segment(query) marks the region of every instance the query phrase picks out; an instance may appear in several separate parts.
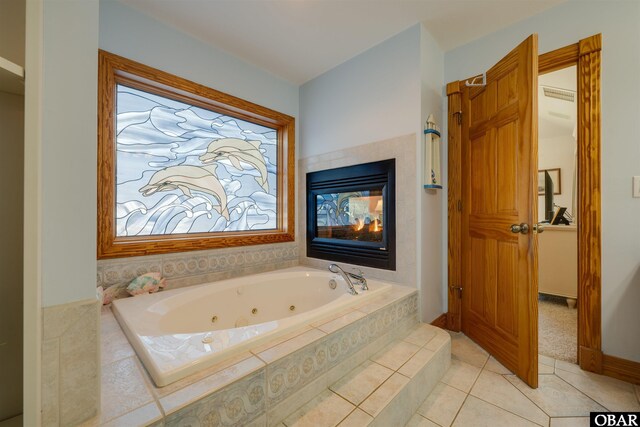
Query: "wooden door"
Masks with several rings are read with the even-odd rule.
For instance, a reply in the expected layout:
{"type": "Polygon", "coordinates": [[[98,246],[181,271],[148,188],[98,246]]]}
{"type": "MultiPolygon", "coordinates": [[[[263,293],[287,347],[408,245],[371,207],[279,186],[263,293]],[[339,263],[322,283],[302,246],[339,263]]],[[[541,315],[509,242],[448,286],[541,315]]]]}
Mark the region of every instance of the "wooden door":
{"type": "Polygon", "coordinates": [[[464,87],[462,91],[462,229],[462,331],[532,387],[537,387],[537,248],[533,227],[537,220],[537,82],[538,68],[537,35],[532,35],[489,70],[486,74],[486,85],[477,87],[464,87]]]}

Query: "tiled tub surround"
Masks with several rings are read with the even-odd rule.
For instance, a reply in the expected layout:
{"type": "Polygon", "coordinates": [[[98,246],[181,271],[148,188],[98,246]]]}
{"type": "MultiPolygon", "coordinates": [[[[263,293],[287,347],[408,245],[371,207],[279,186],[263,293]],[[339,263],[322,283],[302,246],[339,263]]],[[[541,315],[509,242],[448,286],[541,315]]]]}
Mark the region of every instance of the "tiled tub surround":
{"type": "Polygon", "coordinates": [[[396,270],[392,271],[358,266],[367,276],[412,286],[416,283],[417,262],[416,253],[418,238],[415,232],[417,226],[416,219],[417,206],[416,201],[417,172],[416,133],[362,145],[302,159],[298,163],[298,220],[297,232],[301,264],[323,269],[328,261],[306,257],[306,173],[396,158],[396,270]]]}
{"type": "Polygon", "coordinates": [[[104,307],[102,313],[102,412],[85,425],[147,425],[156,423],[170,426],[177,425],[231,425],[254,426],[276,425],[296,409],[327,389],[331,385],[378,352],[417,323],[417,291],[403,286],[395,286],[386,294],[304,326],[273,341],[260,345],[221,363],[162,388],[155,387],[120,328],[109,307],[104,307]]]}
{"type": "Polygon", "coordinates": [[[451,363],[451,340],[447,332],[428,324],[419,323],[415,325],[407,332],[334,383],[329,388],[284,419],[283,424],[288,427],[334,427],[363,426],[376,427],[404,426],[412,417],[426,397],[430,395],[444,375],[451,363]]]}
{"type": "Polygon", "coordinates": [[[393,285],[375,280],[369,280],[368,290],[357,295],[351,295],[343,278],[326,270],[318,270],[307,267],[295,267],[277,271],[129,298],[114,301],[112,311],[157,386],[164,386],[226,359],[243,350],[274,339],[298,327],[388,292],[393,285]]]}
{"type": "Polygon", "coordinates": [[[98,412],[100,400],[99,323],[100,303],[96,300],[86,300],[68,304],[46,307],[42,311],[43,332],[42,343],[42,426],[72,426],[92,417],[98,412]]]}
{"type": "Polygon", "coordinates": [[[131,280],[140,275],[150,272],[160,272],[167,280],[166,289],[172,289],[281,269],[298,265],[298,246],[297,242],[285,243],[229,248],[225,248],[174,254],[99,260],[97,267],[97,286],[109,287],[116,286],[120,288],[119,297],[128,297],[125,287],[131,280]]]}

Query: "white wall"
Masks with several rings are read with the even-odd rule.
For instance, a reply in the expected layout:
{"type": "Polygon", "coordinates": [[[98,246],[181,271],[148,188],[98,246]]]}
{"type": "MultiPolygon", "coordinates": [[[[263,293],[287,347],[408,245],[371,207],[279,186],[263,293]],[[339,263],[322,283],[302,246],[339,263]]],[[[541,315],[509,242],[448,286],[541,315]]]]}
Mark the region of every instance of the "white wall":
{"type": "Polygon", "coordinates": [[[420,26],[416,25],[336,67],[303,85],[300,90],[301,137],[300,144],[300,157],[304,158],[416,132],[420,115],[420,26]]]}
{"type": "MultiPolygon", "coordinates": [[[[567,207],[569,213],[573,214],[572,202],[573,190],[573,184],[575,165],[575,152],[576,144],[575,140],[571,134],[563,135],[545,138],[539,138],[538,143],[538,170],[560,168],[560,186],[561,194],[554,194],[554,203],[559,206],[567,207]]],[[[538,196],[538,220],[541,221],[545,218],[544,213],[544,195],[538,196]]],[[[558,188],[554,188],[554,192],[557,192],[558,188]]]]}
{"type": "MultiPolygon", "coordinates": [[[[420,288],[422,292],[420,300],[422,320],[426,322],[431,322],[441,314],[447,311],[443,281],[443,263],[446,269],[446,251],[443,253],[443,242],[447,233],[446,212],[447,201],[445,190],[423,190],[424,158],[424,152],[426,148],[424,141],[423,128],[429,114],[434,114],[435,122],[444,130],[444,125],[442,119],[443,104],[446,99],[444,84],[444,54],[435,40],[425,28],[421,27],[420,59],[421,65],[421,118],[418,131],[419,137],[419,152],[421,156],[417,176],[417,183],[419,206],[419,217],[417,235],[421,236],[419,248],[418,262],[420,288]]],[[[446,151],[446,145],[443,137],[441,148],[441,159],[446,151]]]]}
{"type": "Polygon", "coordinates": [[[640,1],[621,1],[611,2],[591,2],[569,1],[536,16],[451,51],[445,54],[445,82],[468,78],[487,69],[527,36],[536,31],[539,35],[539,51],[545,52],[570,44],[597,33],[603,34],[602,95],[602,236],[603,240],[602,257],[602,301],[603,351],[608,354],[640,362],[640,312],[637,308],[640,297],[640,229],[637,222],[640,217],[640,199],[631,198],[631,176],[640,174],[640,120],[640,85],[636,82],[640,71],[640,50],[637,45],[640,38],[640,1]]]}
{"type": "MultiPolygon", "coordinates": [[[[420,289],[421,313],[423,321],[432,321],[445,310],[442,298],[442,237],[445,232],[442,228],[442,204],[445,199],[441,191],[429,192],[422,190],[423,126],[429,113],[434,113],[437,120],[441,120],[444,67],[444,54],[430,34],[420,25],[415,25],[303,85],[300,91],[301,132],[300,147],[301,158],[307,159],[326,153],[340,153],[345,149],[410,134],[415,135],[416,151],[419,157],[407,183],[398,184],[414,186],[413,195],[418,202],[414,212],[405,212],[399,202],[397,217],[411,224],[416,241],[403,243],[416,248],[414,267],[409,284],[420,289]]],[[[398,168],[408,167],[399,163],[398,168]]]]}
{"type": "MultiPolygon", "coordinates": [[[[67,1],[47,0],[44,4],[43,25],[42,136],[42,216],[42,305],[47,306],[95,297],[96,255],[96,170],[98,7],[98,0],[71,0],[67,1]]],[[[26,162],[37,162],[36,158],[26,162]]]]}

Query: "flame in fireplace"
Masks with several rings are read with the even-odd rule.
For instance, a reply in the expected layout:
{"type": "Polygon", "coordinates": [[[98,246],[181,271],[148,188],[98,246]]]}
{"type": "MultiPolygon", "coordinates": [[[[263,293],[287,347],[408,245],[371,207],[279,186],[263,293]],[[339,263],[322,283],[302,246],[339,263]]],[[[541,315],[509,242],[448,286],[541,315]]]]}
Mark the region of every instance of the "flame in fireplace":
{"type": "Polygon", "coordinates": [[[357,218],[355,223],[354,226],[355,231],[359,231],[363,229],[365,224],[364,225],[364,220],[357,218]]]}
{"type": "Polygon", "coordinates": [[[376,219],[374,219],[371,223],[369,227],[369,231],[374,232],[378,232],[382,230],[380,220],[376,219]]]}

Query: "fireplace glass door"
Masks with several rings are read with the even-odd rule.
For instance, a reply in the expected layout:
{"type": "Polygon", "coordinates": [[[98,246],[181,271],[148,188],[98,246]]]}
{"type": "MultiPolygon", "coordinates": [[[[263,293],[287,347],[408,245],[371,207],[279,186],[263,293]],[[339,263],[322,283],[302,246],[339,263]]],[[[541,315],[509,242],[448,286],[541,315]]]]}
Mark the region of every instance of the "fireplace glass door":
{"type": "Polygon", "coordinates": [[[395,270],[395,159],[316,172],[307,174],[307,256],[318,258],[386,269],[395,270]]]}
{"type": "Polygon", "coordinates": [[[347,192],[324,193],[316,195],[316,216],[317,236],[321,238],[329,238],[365,242],[383,242],[383,204],[382,189],[347,192]]]}

